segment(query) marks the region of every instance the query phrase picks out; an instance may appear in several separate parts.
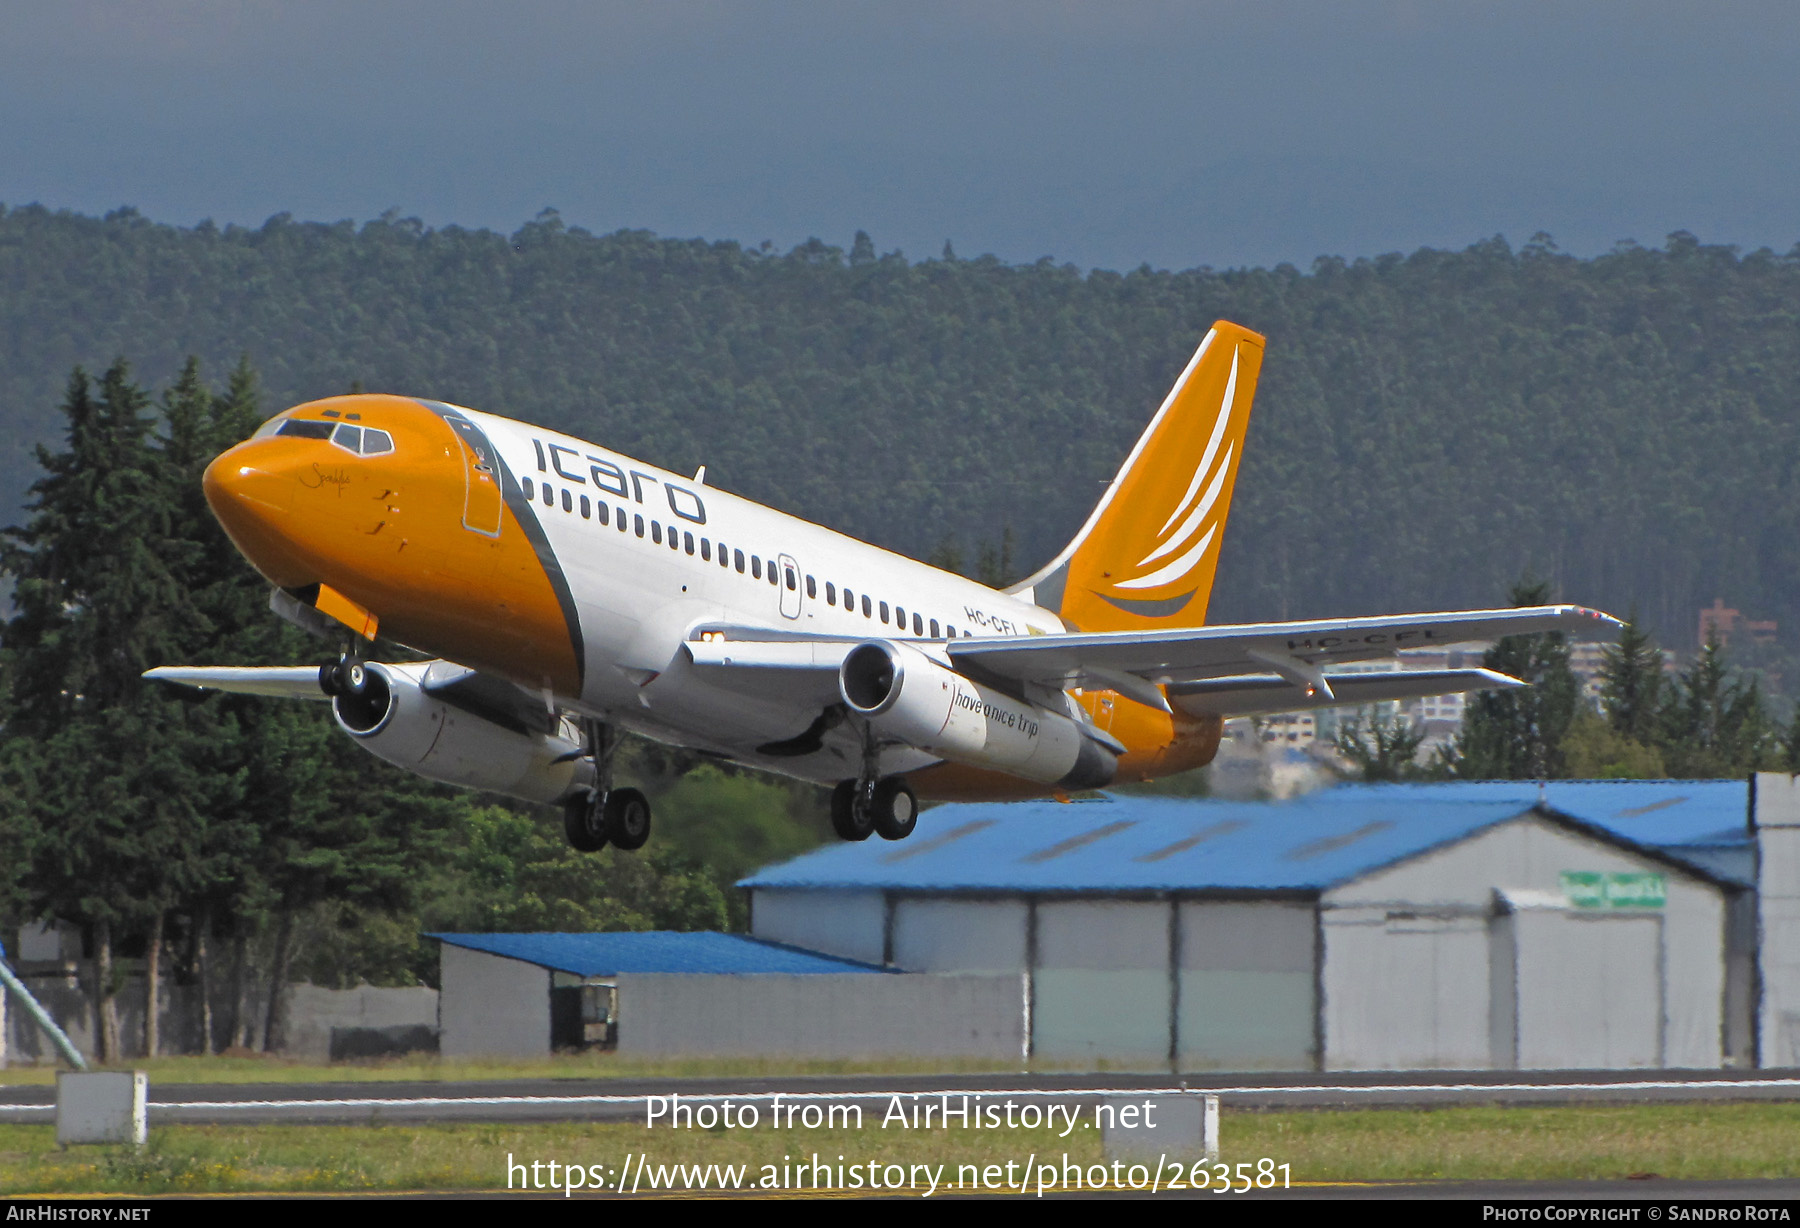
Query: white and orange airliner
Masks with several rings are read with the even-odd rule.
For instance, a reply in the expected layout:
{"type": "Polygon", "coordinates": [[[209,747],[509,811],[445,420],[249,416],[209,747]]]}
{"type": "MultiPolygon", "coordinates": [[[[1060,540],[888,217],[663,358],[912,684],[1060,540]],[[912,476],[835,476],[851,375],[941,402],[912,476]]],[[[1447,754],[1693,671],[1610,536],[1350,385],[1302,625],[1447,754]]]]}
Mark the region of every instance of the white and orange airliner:
{"type": "Polygon", "coordinates": [[[351,395],[307,403],[278,414],[206,470],[205,496],[232,539],[271,585],[275,612],[342,644],[341,658],[320,668],[163,667],[148,675],[204,688],[330,701],[339,726],[377,756],[428,777],[563,807],[568,838],[579,849],[642,846],[651,811],[640,790],[612,786],[613,756],[623,729],[745,765],[832,785],[833,826],[843,839],[904,838],[915,828],[919,800],[1040,796],[1168,775],[1207,764],[1217,752],[1224,718],[1523,685],[1483,669],[1332,672],[1343,665],[1412,648],[1547,630],[1610,637],[1620,624],[1595,610],[1564,606],[1209,627],[1204,622],[1264,348],[1263,337],[1223,320],[1213,325],[1076,537],[1040,572],[1001,592],[715,488],[567,435],[444,403],[389,395],[351,395]],[[436,659],[389,665],[365,660],[377,632],[436,659]]]}

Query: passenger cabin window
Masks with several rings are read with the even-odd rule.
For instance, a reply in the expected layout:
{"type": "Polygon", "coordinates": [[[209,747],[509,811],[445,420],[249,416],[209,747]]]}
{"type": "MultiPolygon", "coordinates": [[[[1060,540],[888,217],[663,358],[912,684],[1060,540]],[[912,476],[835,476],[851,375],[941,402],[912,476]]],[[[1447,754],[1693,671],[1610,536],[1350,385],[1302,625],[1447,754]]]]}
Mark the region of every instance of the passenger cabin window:
{"type": "Polygon", "coordinates": [[[662,544],[662,527],[660,523],[652,521],[650,527],[651,537],[654,544],[662,544]]]}
{"type": "Polygon", "coordinates": [[[872,617],[872,603],[870,597],[865,594],[861,600],[861,610],[864,617],[868,618],[872,617]]]}
{"type": "Polygon", "coordinates": [[[816,583],[813,576],[808,575],[806,579],[806,592],[809,599],[816,599],[817,595],[816,583]]]}
{"type": "Polygon", "coordinates": [[[880,620],[886,625],[889,620],[889,604],[885,601],[881,601],[879,604],[880,620]]]}
{"type": "Polygon", "coordinates": [[[834,583],[828,581],[825,586],[826,600],[829,605],[836,606],[836,589],[834,583]]]}
{"type": "Polygon", "coordinates": [[[667,528],[667,536],[668,542],[672,550],[680,550],[680,531],[672,525],[667,528]]]}
{"type": "Polygon", "coordinates": [[[535,497],[535,484],[533,480],[529,478],[520,479],[522,493],[526,502],[532,501],[535,497]]]}
{"type": "Polygon", "coordinates": [[[634,514],[633,519],[634,529],[635,535],[639,538],[644,537],[645,533],[644,519],[641,514],[634,514]]]}
{"type": "Polygon", "coordinates": [[[930,638],[935,639],[940,638],[940,629],[938,620],[932,619],[929,624],[930,630],[930,638]]]}
{"type": "Polygon", "coordinates": [[[906,613],[904,609],[896,605],[895,610],[895,624],[904,631],[907,621],[906,613]]]}
{"type": "Polygon", "coordinates": [[[541,500],[545,507],[554,507],[554,490],[548,482],[544,482],[541,486],[541,500]]]}
{"type": "Polygon", "coordinates": [[[746,562],[744,554],[741,550],[734,550],[733,555],[735,570],[740,574],[744,573],[746,566],[746,562]]]}
{"type": "Polygon", "coordinates": [[[691,532],[683,531],[683,546],[686,554],[693,556],[696,552],[696,542],[691,532]]]}
{"type": "Polygon", "coordinates": [[[564,489],[561,494],[562,507],[565,513],[569,513],[573,511],[573,499],[570,491],[564,489]]]}
{"type": "Polygon", "coordinates": [[[750,561],[751,565],[751,573],[754,579],[760,579],[762,575],[762,561],[759,556],[752,556],[750,561]]]}
{"type": "Polygon", "coordinates": [[[590,511],[590,501],[588,496],[584,494],[580,498],[579,503],[581,516],[585,519],[591,518],[590,511]]]}
{"type": "Polygon", "coordinates": [[[700,554],[703,561],[708,562],[712,561],[712,556],[711,543],[710,539],[701,538],[699,543],[700,547],[700,554]]]}
{"type": "Polygon", "coordinates": [[[766,567],[766,575],[769,583],[773,586],[779,586],[779,581],[777,570],[777,566],[775,560],[768,560],[766,567]]]}
{"type": "Polygon", "coordinates": [[[922,637],[924,633],[921,616],[916,611],[912,616],[912,624],[914,635],[922,637]]]}

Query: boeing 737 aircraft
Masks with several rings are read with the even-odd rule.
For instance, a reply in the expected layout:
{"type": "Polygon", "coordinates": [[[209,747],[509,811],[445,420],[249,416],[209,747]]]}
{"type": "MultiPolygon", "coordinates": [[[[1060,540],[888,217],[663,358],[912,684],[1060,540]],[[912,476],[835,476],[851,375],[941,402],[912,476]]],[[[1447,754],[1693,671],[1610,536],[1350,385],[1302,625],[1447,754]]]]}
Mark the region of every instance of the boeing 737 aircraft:
{"type": "Polygon", "coordinates": [[[614,753],[623,729],[746,765],[832,785],[833,828],[846,840],[905,838],[915,827],[919,799],[1023,798],[1150,779],[1205,765],[1217,752],[1224,718],[1523,685],[1485,669],[1342,672],[1340,666],[1419,647],[1549,630],[1611,637],[1618,621],[1573,605],[1229,626],[1204,625],[1265,339],[1221,320],[1208,333],[1076,537],[1039,573],[1000,592],[708,486],[567,435],[443,403],[386,395],[351,395],[307,403],[278,414],[206,470],[205,496],[234,542],[271,584],[274,612],[342,644],[341,658],[320,668],[159,667],[148,676],[218,690],[330,701],[338,725],[378,757],[434,779],[563,806],[567,837],[578,849],[639,848],[649,835],[650,809],[641,791],[612,785],[614,753]],[[366,661],[377,631],[437,659],[406,665],[366,661]]]}

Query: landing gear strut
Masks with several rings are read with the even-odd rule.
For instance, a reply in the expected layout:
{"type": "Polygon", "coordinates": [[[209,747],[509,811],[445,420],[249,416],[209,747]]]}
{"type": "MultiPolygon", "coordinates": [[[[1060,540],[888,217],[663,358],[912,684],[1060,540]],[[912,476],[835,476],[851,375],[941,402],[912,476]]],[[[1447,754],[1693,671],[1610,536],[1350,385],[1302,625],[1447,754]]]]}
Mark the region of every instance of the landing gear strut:
{"type": "Polygon", "coordinates": [[[902,776],[878,777],[877,751],[871,735],[865,733],[862,773],[858,778],[842,781],[834,789],[831,801],[831,816],[834,832],[846,841],[861,841],[876,833],[886,840],[901,840],[910,835],[916,826],[918,810],[916,795],[902,776]]]}
{"type": "Polygon", "coordinates": [[[565,835],[573,849],[585,852],[599,851],[609,843],[622,850],[633,851],[642,847],[650,835],[651,807],[642,792],[632,787],[613,788],[613,763],[620,739],[616,728],[591,718],[583,720],[584,741],[595,764],[595,778],[592,787],[569,798],[564,804],[565,835]]]}

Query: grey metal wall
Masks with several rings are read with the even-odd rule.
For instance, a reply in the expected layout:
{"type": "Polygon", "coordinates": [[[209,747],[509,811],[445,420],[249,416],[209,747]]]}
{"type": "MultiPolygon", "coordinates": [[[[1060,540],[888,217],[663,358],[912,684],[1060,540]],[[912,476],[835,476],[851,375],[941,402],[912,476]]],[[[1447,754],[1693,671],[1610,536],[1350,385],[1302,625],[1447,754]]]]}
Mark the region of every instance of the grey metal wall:
{"type": "Polygon", "coordinates": [[[1665,1042],[1664,917],[1649,913],[1590,913],[1558,908],[1531,908],[1514,913],[1509,927],[1514,939],[1514,1064],[1498,1053],[1496,1063],[1526,1069],[1602,1069],[1647,1068],[1660,1065],[1665,1042]]]}
{"type": "Polygon", "coordinates": [[[1088,899],[1039,902],[1037,906],[1032,1018],[1035,1053],[1042,1058],[1167,1062],[1172,1038],[1171,905],[1165,901],[1088,899]]]}
{"type": "Polygon", "coordinates": [[[1335,1069],[1496,1066],[1642,1065],[1644,1036],[1655,1032],[1660,1050],[1648,1064],[1696,1068],[1719,1067],[1724,1059],[1728,896],[1726,890],[1677,868],[1529,816],[1335,888],[1323,896],[1325,1065],[1335,1069]],[[1563,901],[1565,871],[1662,874],[1667,889],[1663,908],[1609,911],[1582,918],[1563,901]],[[1536,898],[1555,918],[1508,914],[1497,893],[1536,898]],[[1632,921],[1657,916],[1654,973],[1648,971],[1649,927],[1632,921]],[[1633,969],[1629,983],[1617,982],[1612,970],[1623,961],[1633,969]],[[1615,1038],[1598,1047],[1592,1033],[1597,1027],[1615,1038]],[[1595,951],[1611,951],[1607,968],[1596,963],[1595,951]]]}
{"type": "Polygon", "coordinates": [[[901,897],[894,902],[892,948],[894,965],[914,972],[1001,972],[1017,974],[1026,969],[1030,905],[1021,898],[975,899],[948,897],[901,897]]]}
{"type": "Polygon", "coordinates": [[[478,1056],[543,1056],[551,1051],[550,997],[551,973],[541,966],[452,945],[441,942],[439,1013],[440,1053],[447,1057],[478,1056]]]}
{"type": "Polygon", "coordinates": [[[1279,901],[1192,901],[1180,903],[1178,1014],[1179,1057],[1183,1069],[1306,1069],[1316,1064],[1317,1008],[1316,979],[1317,911],[1312,903],[1279,901]]]}
{"type": "Polygon", "coordinates": [[[1325,1065],[1331,1069],[1482,1068],[1491,1064],[1487,911],[1459,913],[1451,909],[1421,913],[1418,902],[1401,899],[1394,907],[1335,907],[1323,913],[1325,957],[1324,976],[1325,1065]]]}
{"type": "Polygon", "coordinates": [[[618,1052],[633,1055],[701,1054],[739,1056],[876,1057],[975,1057],[1015,1063],[1022,1057],[1025,994],[1021,975],[847,974],[799,975],[715,975],[623,974],[618,978],[619,1012],[618,1052]]]}
{"type": "Polygon", "coordinates": [[[755,937],[876,964],[884,962],[885,922],[885,901],[881,892],[781,890],[759,889],[752,896],[752,932],[755,937]]]}
{"type": "Polygon", "coordinates": [[[1753,811],[1759,854],[1758,888],[1761,997],[1759,1016],[1760,1063],[1764,1066],[1800,1066],[1800,779],[1781,773],[1757,773],[1753,779],[1753,811]]]}

